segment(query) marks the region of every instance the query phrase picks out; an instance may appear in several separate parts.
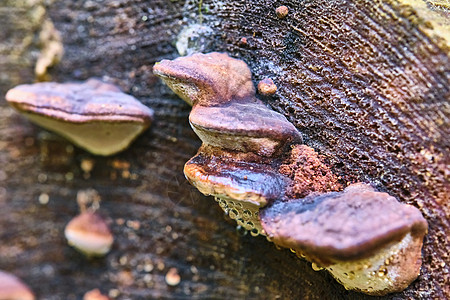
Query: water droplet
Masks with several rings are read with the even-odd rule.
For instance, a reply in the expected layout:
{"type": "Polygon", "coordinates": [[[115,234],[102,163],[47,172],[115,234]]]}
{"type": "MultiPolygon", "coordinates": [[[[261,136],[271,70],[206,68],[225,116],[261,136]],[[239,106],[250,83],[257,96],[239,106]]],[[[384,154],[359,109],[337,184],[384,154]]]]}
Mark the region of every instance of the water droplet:
{"type": "Polygon", "coordinates": [[[348,275],[348,277],[351,281],[352,280],[355,278],[355,274],[354,271],[350,271],[348,275]]]}
{"type": "Polygon", "coordinates": [[[255,227],[254,226],[253,222],[248,222],[245,224],[245,228],[248,230],[251,230],[255,227]]]}
{"type": "Polygon", "coordinates": [[[386,268],[380,268],[378,271],[377,275],[380,277],[383,277],[387,275],[388,271],[386,268]]]}
{"type": "Polygon", "coordinates": [[[239,218],[239,212],[235,209],[234,208],[230,210],[229,213],[230,218],[235,219],[239,218]]]}
{"type": "Polygon", "coordinates": [[[323,269],[324,268],[320,266],[313,262],[312,265],[312,269],[315,271],[319,271],[323,269]]]}
{"type": "Polygon", "coordinates": [[[220,207],[225,208],[227,207],[227,201],[226,201],[222,199],[220,199],[219,204],[220,207]]]}
{"type": "Polygon", "coordinates": [[[251,230],[250,233],[251,235],[255,237],[259,235],[259,233],[258,229],[255,228],[251,230]]]}
{"type": "Polygon", "coordinates": [[[252,213],[247,209],[243,211],[243,216],[244,220],[247,220],[252,217],[252,213]]]}

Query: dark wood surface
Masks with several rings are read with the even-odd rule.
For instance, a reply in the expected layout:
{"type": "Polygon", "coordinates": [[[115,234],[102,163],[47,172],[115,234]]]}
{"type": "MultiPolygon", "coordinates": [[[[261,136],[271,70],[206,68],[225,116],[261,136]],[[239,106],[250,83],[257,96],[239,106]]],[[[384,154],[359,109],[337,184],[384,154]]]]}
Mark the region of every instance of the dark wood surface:
{"type": "Polygon", "coordinates": [[[37,38],[43,20],[49,17],[62,35],[65,52],[62,62],[50,70],[51,79],[57,81],[80,80],[95,76],[116,84],[156,111],[156,122],[127,151],[109,158],[93,156],[38,128],[17,114],[0,99],[0,269],[16,274],[31,286],[39,299],[80,299],[87,290],[98,288],[121,299],[363,299],[372,297],[347,291],[324,271],[314,272],[308,262],[298,259],[288,250],[279,250],[262,237],[254,238],[236,230],[235,224],[226,217],[212,199],[201,195],[186,182],[182,173],[183,164],[195,154],[200,142],[186,121],[190,109],[152,74],[152,65],[160,59],[178,57],[175,43],[181,28],[201,22],[207,28],[190,46],[201,51],[224,51],[249,63],[256,81],[270,76],[278,86],[277,96],[262,99],[289,118],[302,133],[307,144],[326,156],[335,172],[350,182],[363,181],[421,209],[430,226],[424,245],[422,274],[406,291],[385,297],[391,299],[426,299],[450,297],[449,186],[449,49],[446,41],[432,35],[428,25],[408,6],[398,2],[360,1],[203,1],[201,8],[198,1],[119,0],[97,1],[37,1],[32,6],[11,0],[0,4],[1,45],[0,54],[0,95],[15,84],[34,81],[33,68],[41,46],[37,38]],[[102,199],[100,212],[109,218],[116,240],[111,253],[102,259],[88,260],[67,245],[63,235],[64,225],[77,213],[76,192],[89,188],[97,189],[102,199]],[[163,278],[172,266],[178,269],[182,280],[177,287],[168,287],[163,278]],[[291,8],[288,16],[281,20],[275,16],[275,8],[282,3],[291,8]],[[96,164],[88,176],[82,169],[81,163],[89,158],[96,164]],[[49,203],[43,206],[38,200],[43,193],[49,196],[49,203]]]}

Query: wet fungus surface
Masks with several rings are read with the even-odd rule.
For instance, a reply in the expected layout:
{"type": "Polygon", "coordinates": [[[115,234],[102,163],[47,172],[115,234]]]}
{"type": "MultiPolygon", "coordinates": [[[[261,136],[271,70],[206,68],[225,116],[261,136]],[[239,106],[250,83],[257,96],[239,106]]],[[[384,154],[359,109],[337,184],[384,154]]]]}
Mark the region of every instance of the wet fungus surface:
{"type": "Polygon", "coordinates": [[[77,145],[94,154],[101,155],[111,155],[126,149],[135,138],[151,125],[153,118],[153,111],[131,96],[124,93],[115,85],[104,83],[96,79],[90,79],[81,83],[59,83],[47,82],[28,85],[20,85],[8,91],[6,99],[12,107],[35,123],[47,129],[55,132],[65,137],[77,145]]]}
{"type": "Polygon", "coordinates": [[[427,223],[418,210],[412,206],[402,204],[387,194],[374,191],[368,184],[351,184],[341,192],[331,192],[318,195],[313,195],[287,202],[276,202],[270,207],[261,211],[260,220],[267,235],[274,243],[293,250],[299,257],[303,257],[328,270],[337,280],[347,287],[352,286],[356,289],[371,294],[382,294],[405,289],[420,273],[422,240],[427,231],[427,223]]]}
{"type": "Polygon", "coordinates": [[[178,58],[172,61],[164,60],[154,66],[154,73],[165,81],[180,97],[193,106],[189,118],[191,126],[203,143],[197,154],[185,164],[184,172],[188,180],[203,194],[213,196],[225,212],[240,225],[255,235],[261,234],[280,246],[291,248],[298,256],[306,258],[320,268],[325,268],[346,288],[374,295],[382,295],[403,290],[418,276],[420,270],[422,240],[427,231],[427,223],[417,208],[402,204],[388,194],[375,191],[370,185],[360,183],[348,185],[332,172],[320,155],[311,148],[302,144],[302,137],[292,124],[282,115],[269,109],[256,97],[249,69],[244,62],[220,53],[208,53],[178,58]]]}

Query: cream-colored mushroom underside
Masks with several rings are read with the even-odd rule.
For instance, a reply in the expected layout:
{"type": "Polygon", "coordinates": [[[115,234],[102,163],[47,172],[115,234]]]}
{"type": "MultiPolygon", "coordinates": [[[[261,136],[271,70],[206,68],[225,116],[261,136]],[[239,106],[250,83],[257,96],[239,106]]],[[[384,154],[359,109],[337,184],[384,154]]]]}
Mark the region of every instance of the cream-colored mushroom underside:
{"type": "Polygon", "coordinates": [[[128,146],[145,128],[143,124],[128,122],[113,123],[109,122],[74,123],[50,118],[30,113],[24,114],[33,122],[44,128],[55,132],[61,135],[80,147],[94,154],[108,156],[128,148],[128,146]]]}
{"type": "Polygon", "coordinates": [[[377,294],[381,291],[387,290],[391,290],[393,286],[402,285],[396,279],[400,276],[399,272],[404,268],[404,264],[398,262],[401,257],[400,252],[405,252],[407,255],[416,256],[413,249],[414,242],[410,233],[407,233],[400,242],[393,243],[384,247],[368,258],[347,262],[339,262],[326,268],[341,284],[348,289],[354,289],[362,291],[369,294],[377,294]]]}
{"type": "Polygon", "coordinates": [[[66,228],[65,232],[65,236],[69,244],[88,256],[102,256],[109,252],[113,242],[113,237],[101,237],[95,234],[84,233],[76,232],[72,230],[67,230],[66,228]]]}

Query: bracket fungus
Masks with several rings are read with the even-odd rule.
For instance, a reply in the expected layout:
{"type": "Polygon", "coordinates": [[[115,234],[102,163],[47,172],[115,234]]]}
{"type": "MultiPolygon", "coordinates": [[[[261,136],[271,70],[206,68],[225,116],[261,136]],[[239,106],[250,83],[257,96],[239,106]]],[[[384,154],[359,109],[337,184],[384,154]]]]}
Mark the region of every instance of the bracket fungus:
{"type": "Polygon", "coordinates": [[[417,208],[401,203],[388,194],[375,191],[367,184],[351,184],[345,188],[319,155],[310,147],[302,144],[302,137],[293,125],[282,115],[268,108],[256,98],[249,68],[243,61],[232,58],[222,53],[210,53],[178,58],[172,61],[164,60],[154,66],[154,73],[165,81],[180,97],[193,106],[189,118],[191,126],[203,142],[197,154],[186,163],[184,170],[186,178],[205,195],[212,195],[227,214],[254,235],[262,234],[278,245],[292,249],[298,255],[327,270],[346,288],[374,295],[382,295],[403,290],[418,276],[421,264],[421,251],[423,238],[427,231],[427,223],[417,208]]]}
{"type": "Polygon", "coordinates": [[[38,125],[62,135],[75,144],[94,154],[101,155],[111,155],[126,149],[135,138],[151,125],[153,118],[153,111],[131,96],[124,93],[117,87],[111,84],[104,83],[96,79],[90,79],[81,83],[59,83],[47,82],[28,85],[20,85],[8,91],[6,98],[10,105],[38,125]]]}
{"type": "Polygon", "coordinates": [[[375,192],[368,184],[351,184],[341,192],[331,192],[318,195],[313,195],[287,202],[277,202],[261,212],[262,227],[275,244],[292,249],[300,256],[327,270],[346,287],[356,289],[371,294],[383,294],[387,292],[403,290],[418,276],[421,264],[421,248],[423,237],[427,230],[427,224],[419,210],[409,205],[402,204],[393,197],[385,193],[375,192]]]}

